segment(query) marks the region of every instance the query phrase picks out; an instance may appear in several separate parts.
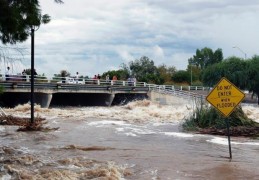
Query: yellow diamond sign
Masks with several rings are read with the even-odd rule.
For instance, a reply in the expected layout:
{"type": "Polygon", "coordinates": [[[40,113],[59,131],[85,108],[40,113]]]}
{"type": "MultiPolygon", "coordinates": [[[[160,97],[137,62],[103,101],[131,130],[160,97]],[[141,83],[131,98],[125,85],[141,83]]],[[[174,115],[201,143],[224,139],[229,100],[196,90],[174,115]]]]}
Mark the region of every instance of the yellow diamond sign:
{"type": "Polygon", "coordinates": [[[228,80],[226,78],[222,78],[214,88],[209,94],[206,98],[206,100],[222,113],[226,117],[230,115],[239,103],[244,99],[245,95],[241,90],[240,90],[233,84],[228,80]]]}

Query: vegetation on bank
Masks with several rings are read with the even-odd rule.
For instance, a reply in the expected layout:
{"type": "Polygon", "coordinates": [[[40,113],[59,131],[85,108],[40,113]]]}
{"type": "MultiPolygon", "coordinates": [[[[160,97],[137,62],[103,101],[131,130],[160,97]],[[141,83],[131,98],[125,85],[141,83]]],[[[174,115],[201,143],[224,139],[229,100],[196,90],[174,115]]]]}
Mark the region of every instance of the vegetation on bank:
{"type": "Polygon", "coordinates": [[[17,116],[1,114],[0,117],[0,125],[17,126],[19,126],[20,127],[16,130],[19,131],[47,131],[56,130],[60,128],[56,128],[44,127],[47,123],[45,118],[40,117],[36,116],[33,123],[30,122],[30,118],[24,117],[17,117],[17,116]]]}
{"type": "Polygon", "coordinates": [[[230,131],[230,135],[235,136],[240,136],[259,137],[259,123],[256,122],[248,118],[241,108],[241,106],[238,106],[232,113],[229,117],[225,117],[217,110],[212,106],[208,105],[201,104],[197,106],[193,113],[190,117],[186,118],[185,122],[182,125],[184,131],[190,131],[208,134],[227,135],[227,120],[229,123],[230,131]]]}

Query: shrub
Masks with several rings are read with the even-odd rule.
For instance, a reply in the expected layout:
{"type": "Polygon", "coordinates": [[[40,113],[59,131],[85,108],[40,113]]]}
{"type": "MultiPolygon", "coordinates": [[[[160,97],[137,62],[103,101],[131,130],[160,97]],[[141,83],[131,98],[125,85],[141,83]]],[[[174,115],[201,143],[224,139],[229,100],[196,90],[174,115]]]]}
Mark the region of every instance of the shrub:
{"type": "Polygon", "coordinates": [[[206,105],[201,102],[196,102],[196,108],[193,113],[190,117],[186,119],[182,126],[184,130],[189,131],[196,131],[200,129],[208,128],[225,129],[226,127],[226,121],[228,120],[231,127],[243,126],[248,127],[259,127],[258,123],[248,118],[243,111],[241,107],[242,106],[238,106],[232,113],[229,117],[225,117],[212,106],[209,106],[207,103],[206,105]]]}

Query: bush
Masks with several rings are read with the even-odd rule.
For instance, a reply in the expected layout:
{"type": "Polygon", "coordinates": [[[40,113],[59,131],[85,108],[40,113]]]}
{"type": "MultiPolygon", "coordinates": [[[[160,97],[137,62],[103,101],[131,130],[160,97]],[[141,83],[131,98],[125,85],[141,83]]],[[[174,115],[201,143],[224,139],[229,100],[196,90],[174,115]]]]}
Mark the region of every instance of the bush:
{"type": "Polygon", "coordinates": [[[183,70],[179,70],[181,71],[178,71],[173,75],[172,80],[176,83],[189,82],[190,78],[190,76],[189,72],[183,70]]]}
{"type": "Polygon", "coordinates": [[[194,81],[193,83],[192,81],[192,86],[203,86],[203,83],[200,81],[194,81]]]}
{"type": "Polygon", "coordinates": [[[228,120],[231,127],[245,126],[246,127],[259,127],[258,123],[253,121],[246,116],[241,107],[242,106],[238,106],[232,113],[229,117],[225,117],[212,106],[202,104],[202,102],[197,103],[196,101],[196,108],[192,115],[188,118],[185,121],[182,126],[184,130],[189,131],[195,131],[206,128],[225,129],[226,127],[226,121],[228,120]]]}

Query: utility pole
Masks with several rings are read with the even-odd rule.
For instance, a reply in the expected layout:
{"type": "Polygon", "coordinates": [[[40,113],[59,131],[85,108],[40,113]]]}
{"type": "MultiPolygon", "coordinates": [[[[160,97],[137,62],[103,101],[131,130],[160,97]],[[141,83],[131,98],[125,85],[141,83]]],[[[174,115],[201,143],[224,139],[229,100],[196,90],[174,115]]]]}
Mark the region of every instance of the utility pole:
{"type": "Polygon", "coordinates": [[[237,46],[232,47],[235,48],[239,50],[240,52],[244,54],[244,60],[246,60],[247,55],[242,49],[237,46]]]}
{"type": "Polygon", "coordinates": [[[34,122],[34,34],[35,30],[32,26],[31,28],[31,95],[30,99],[31,103],[31,124],[35,123],[34,122]]]}

